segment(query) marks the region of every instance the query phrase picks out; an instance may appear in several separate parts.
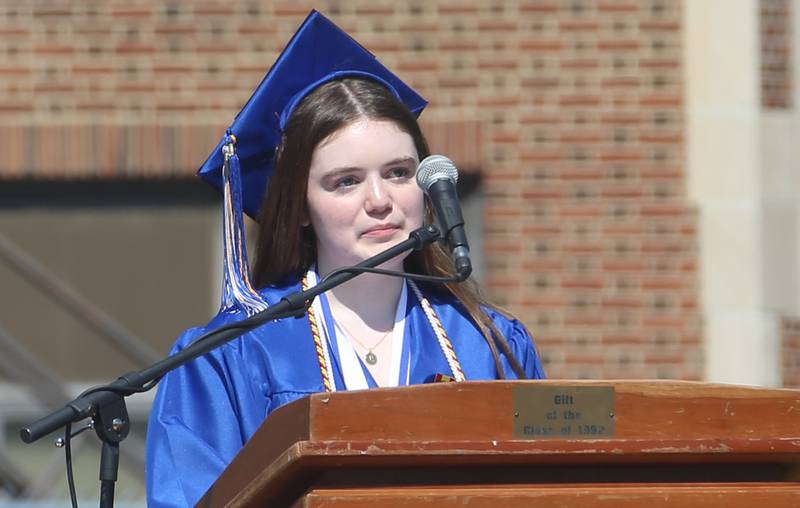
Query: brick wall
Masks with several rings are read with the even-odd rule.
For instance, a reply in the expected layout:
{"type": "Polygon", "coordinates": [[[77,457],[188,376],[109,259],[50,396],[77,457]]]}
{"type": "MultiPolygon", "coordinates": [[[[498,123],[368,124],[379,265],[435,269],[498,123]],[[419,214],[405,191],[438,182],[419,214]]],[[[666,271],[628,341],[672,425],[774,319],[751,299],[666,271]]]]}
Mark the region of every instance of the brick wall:
{"type": "Polygon", "coordinates": [[[781,363],[783,386],[789,388],[800,388],[800,318],[794,317],[784,317],[781,321],[781,363]]]}
{"type": "Polygon", "coordinates": [[[771,109],[789,109],[792,105],[792,67],[791,62],[792,56],[791,39],[792,35],[791,24],[792,16],[791,7],[792,3],[788,0],[760,0],[761,87],[761,102],[763,107],[771,109]]]}
{"type": "MultiPolygon", "coordinates": [[[[434,150],[445,150],[464,166],[480,165],[484,173],[488,293],[519,314],[534,332],[551,377],[623,378],[654,377],[697,379],[702,375],[700,312],[698,308],[696,220],[686,201],[683,152],[680,0],[365,1],[328,1],[313,4],[361,41],[432,102],[423,116],[434,150]],[[472,124],[461,133],[450,127],[466,121],[472,124]]],[[[0,174],[31,175],[46,166],[38,161],[48,157],[55,172],[61,160],[74,176],[87,173],[133,175],[148,169],[181,175],[194,170],[213,146],[214,133],[229,122],[312,5],[308,2],[159,2],[153,1],[17,2],[3,0],[0,13],[0,139],[21,139],[8,147],[16,162],[0,162],[0,174]],[[53,143],[67,151],[74,143],[61,139],[71,134],[85,148],[62,155],[33,154],[46,128],[71,132],[53,143]],[[161,139],[156,163],[144,163],[142,135],[161,139]],[[85,152],[89,162],[77,164],[66,161],[85,152]]]]}

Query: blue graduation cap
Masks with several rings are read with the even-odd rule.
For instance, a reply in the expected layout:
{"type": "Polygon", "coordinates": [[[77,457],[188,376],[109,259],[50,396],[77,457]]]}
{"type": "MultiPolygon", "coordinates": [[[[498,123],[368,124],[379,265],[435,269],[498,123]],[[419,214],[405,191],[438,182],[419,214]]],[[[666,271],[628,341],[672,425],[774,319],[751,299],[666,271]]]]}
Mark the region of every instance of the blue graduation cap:
{"type": "MultiPolygon", "coordinates": [[[[379,82],[392,92],[417,117],[428,103],[383,65],[365,48],[318,12],[312,10],[229,128],[229,133],[233,135],[241,170],[242,204],[245,213],[254,218],[258,215],[268,179],[273,170],[275,150],[281,140],[281,133],[292,113],[301,100],[317,87],[329,81],[347,77],[362,77],[379,82]]],[[[225,137],[198,171],[199,176],[222,191],[225,137]]]]}

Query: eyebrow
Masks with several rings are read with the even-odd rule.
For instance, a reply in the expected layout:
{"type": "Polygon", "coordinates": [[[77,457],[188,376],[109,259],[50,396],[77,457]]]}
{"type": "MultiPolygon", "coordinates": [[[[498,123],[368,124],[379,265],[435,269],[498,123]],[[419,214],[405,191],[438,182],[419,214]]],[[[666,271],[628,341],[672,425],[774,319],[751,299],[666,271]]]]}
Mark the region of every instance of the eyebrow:
{"type": "MultiPolygon", "coordinates": [[[[353,171],[357,171],[363,168],[356,166],[345,166],[341,167],[335,168],[325,174],[326,177],[334,177],[342,174],[349,173],[353,171]]],[[[411,156],[402,156],[404,157],[399,157],[386,162],[381,167],[387,167],[400,164],[412,163],[416,163],[416,159],[411,156]]]]}
{"type": "Polygon", "coordinates": [[[413,163],[417,162],[415,158],[410,156],[406,156],[404,157],[399,157],[385,163],[383,167],[399,164],[404,164],[409,162],[413,163]]]}

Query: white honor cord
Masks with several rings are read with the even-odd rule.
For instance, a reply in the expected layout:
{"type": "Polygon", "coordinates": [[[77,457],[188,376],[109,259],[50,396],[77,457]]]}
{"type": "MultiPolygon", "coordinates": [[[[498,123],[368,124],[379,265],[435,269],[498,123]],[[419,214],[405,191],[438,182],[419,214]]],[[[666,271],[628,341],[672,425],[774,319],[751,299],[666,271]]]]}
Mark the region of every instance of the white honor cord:
{"type": "Polygon", "coordinates": [[[466,379],[455,356],[455,353],[449,340],[445,334],[443,326],[431,305],[421,292],[417,286],[412,280],[408,280],[409,284],[414,292],[423,309],[428,320],[438,340],[440,347],[453,374],[456,381],[460,382],[466,379]]]}

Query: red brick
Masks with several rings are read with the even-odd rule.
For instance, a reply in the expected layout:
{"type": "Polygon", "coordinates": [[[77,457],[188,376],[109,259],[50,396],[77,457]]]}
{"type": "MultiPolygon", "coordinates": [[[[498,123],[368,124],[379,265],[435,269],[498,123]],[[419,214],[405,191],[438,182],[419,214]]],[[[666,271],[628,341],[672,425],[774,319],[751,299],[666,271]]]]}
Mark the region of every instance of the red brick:
{"type": "Polygon", "coordinates": [[[662,143],[671,144],[680,144],[683,140],[683,135],[679,132],[644,132],[640,134],[639,140],[645,143],[664,144],[662,143]]]}
{"type": "Polygon", "coordinates": [[[565,193],[563,189],[559,188],[537,187],[538,188],[529,189],[522,191],[522,198],[528,200],[534,200],[561,199],[565,197],[565,193]]]}
{"type": "Polygon", "coordinates": [[[197,45],[195,48],[195,52],[201,54],[212,54],[229,55],[234,53],[236,48],[232,45],[216,43],[214,44],[207,44],[197,45]]]}
{"type": "Polygon", "coordinates": [[[624,162],[626,161],[633,162],[642,160],[644,157],[643,153],[637,149],[621,150],[614,150],[604,151],[598,154],[599,159],[605,162],[624,162]]]}
{"type": "Polygon", "coordinates": [[[642,97],[639,101],[639,104],[644,107],[650,107],[655,106],[659,107],[676,108],[682,105],[682,97],[678,95],[668,94],[660,94],[656,95],[650,95],[642,97]]]}
{"type": "Polygon", "coordinates": [[[520,96],[496,96],[494,97],[482,97],[477,100],[477,105],[482,108],[512,108],[518,106],[520,103],[520,96]]]}
{"type": "Polygon", "coordinates": [[[642,254],[671,254],[682,253],[686,251],[686,246],[680,242],[668,241],[647,241],[642,243],[641,248],[642,254]]]}
{"type": "Polygon", "coordinates": [[[572,243],[565,243],[562,247],[562,251],[566,253],[577,254],[584,254],[601,253],[605,251],[605,247],[602,243],[596,242],[576,242],[572,243]]]}
{"type": "Polygon", "coordinates": [[[598,50],[603,51],[635,51],[639,49],[641,44],[639,40],[600,40],[596,45],[598,50]]]}
{"type": "Polygon", "coordinates": [[[552,150],[538,149],[536,150],[524,150],[520,152],[520,158],[522,161],[533,162],[558,161],[564,158],[564,154],[562,150],[552,150]]]}
{"type": "Polygon", "coordinates": [[[200,3],[202,4],[197,4],[193,7],[192,11],[194,15],[199,17],[204,16],[208,16],[218,18],[224,17],[230,14],[231,9],[230,5],[210,3],[200,3]]]}
{"type": "Polygon", "coordinates": [[[40,55],[68,55],[74,53],[75,50],[73,46],[64,44],[47,44],[43,45],[35,46],[33,50],[35,54],[40,55]]]}
{"type": "MultiPolygon", "coordinates": [[[[172,65],[158,64],[153,67],[153,72],[157,74],[161,73],[166,74],[181,74],[192,73],[195,69],[189,65],[178,65],[176,64],[172,65]]],[[[235,68],[235,71],[240,71],[243,69],[235,68]]]]}
{"type": "Polygon", "coordinates": [[[156,52],[156,48],[153,44],[133,43],[129,42],[125,42],[120,44],[116,46],[115,51],[121,54],[152,54],[156,52]]]}
{"type": "Polygon", "coordinates": [[[677,290],[685,288],[685,282],[683,278],[677,277],[646,277],[642,279],[641,284],[642,289],[647,290],[677,290]]]}
{"type": "Polygon", "coordinates": [[[271,37],[275,37],[277,32],[274,26],[267,26],[263,24],[259,23],[255,23],[251,25],[242,25],[238,27],[238,33],[242,36],[250,36],[271,37]]]}
{"type": "Polygon", "coordinates": [[[299,17],[307,15],[314,7],[310,4],[302,2],[283,2],[274,5],[273,12],[276,16],[299,17]]]}
{"type": "Polygon", "coordinates": [[[607,134],[599,131],[570,131],[564,132],[560,135],[560,141],[564,143],[595,143],[603,141],[607,138],[607,134]]]}
{"type": "MultiPolygon", "coordinates": [[[[602,298],[602,307],[608,309],[639,309],[645,306],[641,298],[616,296],[610,296],[602,298]]],[[[603,343],[606,343],[605,339],[603,343]]]]}
{"type": "Polygon", "coordinates": [[[568,301],[566,297],[562,295],[538,295],[536,296],[531,296],[525,297],[522,301],[523,305],[539,308],[565,307],[568,305],[568,301]]]}
{"type": "Polygon", "coordinates": [[[643,234],[643,229],[644,229],[640,223],[636,222],[636,223],[618,223],[604,225],[602,229],[603,235],[619,237],[624,236],[638,236],[643,234]]]}
{"type": "Polygon", "coordinates": [[[550,0],[530,0],[522,3],[519,7],[520,11],[524,13],[530,12],[539,13],[554,13],[559,11],[560,7],[560,3],[550,0]]]}
{"type": "Polygon", "coordinates": [[[34,108],[33,104],[28,102],[21,102],[16,101],[12,102],[0,102],[0,112],[9,113],[13,113],[32,112],[34,108]]]}
{"type": "Polygon", "coordinates": [[[679,61],[675,59],[641,59],[639,62],[639,67],[643,69],[678,69],[680,65],[679,61]]]}
{"type": "Polygon", "coordinates": [[[33,90],[36,93],[73,93],[75,89],[73,85],[69,83],[64,83],[49,82],[45,83],[38,83],[34,85],[33,90]]]}
{"type": "Polygon", "coordinates": [[[522,39],[519,44],[520,50],[527,51],[553,52],[562,49],[564,45],[563,41],[556,39],[522,39]]]}
{"type": "Polygon", "coordinates": [[[644,32],[653,31],[677,31],[681,28],[679,22],[670,20],[645,20],[640,22],[639,23],[639,30],[644,32]]]}
{"type": "Polygon", "coordinates": [[[143,5],[138,6],[136,5],[116,5],[111,7],[111,13],[112,17],[121,18],[146,18],[152,16],[153,11],[151,7],[143,5]]]}
{"type": "Polygon", "coordinates": [[[581,31],[595,32],[599,30],[600,26],[599,22],[590,20],[571,20],[567,21],[563,21],[559,23],[559,29],[563,32],[583,32],[581,31]]]}
{"type": "Polygon", "coordinates": [[[547,77],[543,76],[541,77],[529,77],[521,79],[521,84],[523,87],[536,88],[549,88],[551,89],[557,87],[562,81],[557,77],[547,77]]]}
{"type": "Polygon", "coordinates": [[[444,88],[473,88],[477,87],[479,82],[477,77],[469,76],[458,77],[454,76],[444,76],[439,78],[439,85],[444,88]]]}
{"type": "Polygon", "coordinates": [[[164,24],[162,25],[157,25],[154,29],[155,34],[160,37],[174,35],[189,36],[195,34],[197,30],[197,26],[190,24],[164,24]]]}
{"type": "Polygon", "coordinates": [[[63,18],[70,17],[72,13],[70,7],[65,5],[60,6],[45,6],[35,7],[32,12],[34,17],[52,17],[63,18]]]}
{"type": "Polygon", "coordinates": [[[558,114],[537,113],[524,115],[520,118],[520,123],[524,124],[545,125],[553,125],[558,124],[560,120],[560,116],[558,114]]]}
{"type": "Polygon", "coordinates": [[[448,38],[440,40],[438,47],[440,50],[449,51],[463,51],[467,52],[472,51],[477,51],[480,47],[479,41],[475,39],[461,38],[448,38]]]}
{"type": "Polygon", "coordinates": [[[659,217],[672,216],[683,216],[686,211],[685,205],[679,204],[668,205],[670,204],[657,205],[647,204],[642,206],[640,212],[643,216],[659,217]]]}
{"type": "MultiPolygon", "coordinates": [[[[566,315],[564,319],[564,323],[569,326],[579,326],[599,327],[605,325],[608,317],[604,314],[575,313],[566,315]]],[[[570,360],[570,355],[567,355],[566,363],[576,363],[580,361],[577,357],[570,360]]]]}
{"type": "Polygon", "coordinates": [[[121,83],[116,86],[115,90],[120,93],[142,93],[153,94],[156,90],[156,84],[151,82],[145,83],[121,83]]]}
{"type": "Polygon", "coordinates": [[[443,15],[460,14],[476,14],[479,10],[477,5],[473,2],[448,2],[438,6],[438,12],[443,15]]]}
{"type": "MultiPolygon", "coordinates": [[[[517,132],[507,131],[497,131],[492,134],[491,139],[494,143],[503,144],[516,144],[520,142],[520,137],[517,132]]],[[[516,100],[512,103],[516,105],[516,100]]]]}
{"type": "Polygon", "coordinates": [[[667,354],[665,353],[652,353],[645,356],[645,363],[656,365],[661,364],[679,364],[683,363],[684,359],[684,355],[680,353],[667,354]]]}
{"type": "Polygon", "coordinates": [[[608,1],[604,2],[600,2],[597,6],[598,12],[603,12],[620,13],[624,12],[629,14],[638,12],[640,7],[636,2],[626,1],[608,1]]]}
{"type": "Polygon", "coordinates": [[[435,21],[430,21],[426,22],[415,18],[411,21],[404,22],[400,23],[398,27],[399,31],[412,33],[423,32],[441,32],[441,26],[439,22],[435,21]]]}
{"type": "Polygon", "coordinates": [[[0,65],[0,76],[11,76],[9,77],[18,76],[26,76],[31,74],[31,69],[27,67],[14,65],[0,65]]]}
{"type": "Polygon", "coordinates": [[[600,290],[606,287],[602,278],[597,278],[581,277],[579,278],[566,278],[562,280],[561,287],[565,289],[583,289],[600,290]]]}
{"type": "Polygon", "coordinates": [[[517,30],[518,26],[517,22],[515,21],[496,19],[487,19],[478,21],[478,28],[480,32],[512,32],[517,30]]]}
{"type": "Polygon", "coordinates": [[[616,199],[638,199],[645,195],[644,189],[639,186],[630,186],[616,185],[611,187],[605,188],[602,190],[601,195],[603,198],[616,199]]]}
{"type": "Polygon", "coordinates": [[[383,5],[371,4],[356,7],[356,14],[366,16],[376,15],[383,16],[390,16],[395,13],[395,9],[394,5],[383,5]]]}
{"type": "Polygon", "coordinates": [[[605,124],[620,125],[637,125],[643,122],[641,113],[630,113],[620,112],[618,113],[609,113],[601,116],[601,123],[605,124]]]}
{"type": "Polygon", "coordinates": [[[530,273],[553,272],[561,272],[565,269],[563,260],[555,259],[533,258],[535,259],[528,259],[522,262],[522,267],[526,272],[530,273]]]}
{"type": "Polygon", "coordinates": [[[501,70],[512,71],[518,69],[519,62],[514,59],[503,59],[495,58],[493,59],[479,59],[477,65],[478,69],[485,70],[501,70]]]}
{"type": "Polygon", "coordinates": [[[20,27],[0,27],[0,36],[5,37],[25,37],[30,35],[30,31],[28,28],[20,27]]]}
{"type": "Polygon", "coordinates": [[[587,58],[577,58],[573,59],[564,59],[560,60],[559,64],[562,69],[579,69],[583,70],[594,69],[599,67],[599,62],[597,59],[587,58]]]}
{"type": "Polygon", "coordinates": [[[633,88],[637,87],[641,85],[641,78],[633,76],[624,76],[620,77],[605,78],[601,81],[601,85],[606,88],[633,88]]]}
{"type": "Polygon", "coordinates": [[[396,65],[392,67],[399,71],[407,71],[411,72],[418,71],[438,71],[441,67],[441,61],[436,59],[431,58],[425,59],[416,58],[412,59],[398,61],[396,65]]]}
{"type": "Polygon", "coordinates": [[[639,272],[645,270],[646,264],[642,259],[610,259],[608,260],[604,260],[602,264],[602,270],[610,272],[639,272]]]}
{"type": "Polygon", "coordinates": [[[644,180],[679,180],[683,177],[683,173],[680,168],[668,167],[661,168],[642,168],[640,171],[640,177],[644,180]]]}

